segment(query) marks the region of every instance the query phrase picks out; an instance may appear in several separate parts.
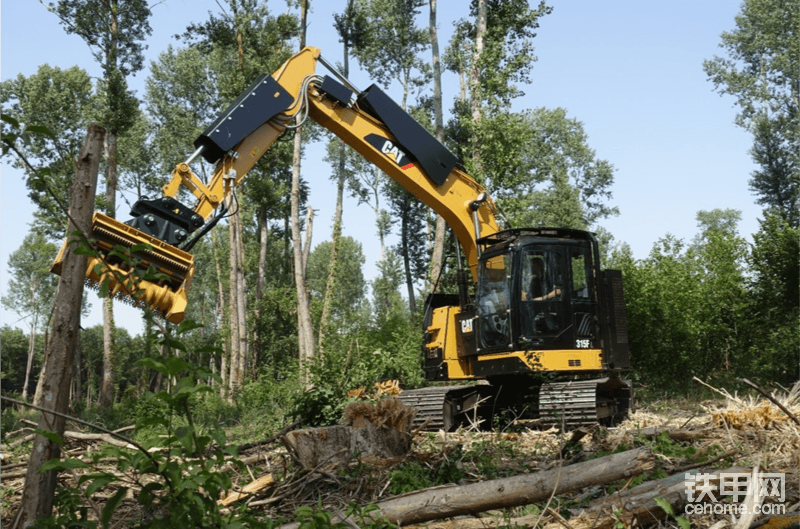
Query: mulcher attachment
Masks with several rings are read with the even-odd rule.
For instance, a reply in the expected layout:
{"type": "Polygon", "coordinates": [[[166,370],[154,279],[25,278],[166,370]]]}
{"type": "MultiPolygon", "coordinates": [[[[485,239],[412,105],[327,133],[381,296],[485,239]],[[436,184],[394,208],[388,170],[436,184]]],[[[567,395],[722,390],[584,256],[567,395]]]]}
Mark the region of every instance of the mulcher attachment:
{"type": "MultiPolygon", "coordinates": [[[[103,259],[89,255],[86,266],[85,277],[88,286],[99,289],[105,285],[109,296],[139,306],[148,306],[171,323],[179,323],[184,319],[187,303],[186,291],[190,284],[194,271],[193,256],[159,239],[96,211],[93,216],[91,237],[103,259]],[[129,253],[135,270],[123,259],[111,253],[115,246],[120,246],[129,253]],[[152,265],[156,273],[163,276],[157,279],[143,279],[144,274],[152,265]],[[148,249],[141,249],[139,245],[147,245],[148,249]],[[136,246],[136,251],[129,251],[136,246]]],[[[52,272],[60,275],[68,242],[65,241],[52,267],[52,272]]]]}

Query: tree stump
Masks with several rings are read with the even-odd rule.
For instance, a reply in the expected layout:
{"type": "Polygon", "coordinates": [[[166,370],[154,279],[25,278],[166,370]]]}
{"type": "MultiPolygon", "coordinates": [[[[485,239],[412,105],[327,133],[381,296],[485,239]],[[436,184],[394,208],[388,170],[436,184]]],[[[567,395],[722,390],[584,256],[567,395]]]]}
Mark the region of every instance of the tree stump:
{"type": "Polygon", "coordinates": [[[284,445],[292,452],[306,469],[319,468],[330,469],[353,460],[356,455],[384,459],[405,455],[411,450],[411,427],[415,410],[407,407],[396,398],[388,398],[375,402],[361,401],[350,404],[345,410],[345,424],[327,427],[313,428],[291,431],[283,439],[284,445]]]}

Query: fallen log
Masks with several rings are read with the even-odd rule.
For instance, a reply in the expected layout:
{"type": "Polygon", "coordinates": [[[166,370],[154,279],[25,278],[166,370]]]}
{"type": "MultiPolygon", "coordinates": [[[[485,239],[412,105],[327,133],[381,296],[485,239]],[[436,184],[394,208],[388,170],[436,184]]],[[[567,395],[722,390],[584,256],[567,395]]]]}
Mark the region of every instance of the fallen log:
{"type": "Polygon", "coordinates": [[[517,476],[428,492],[421,491],[378,503],[380,513],[394,523],[405,525],[461,515],[519,506],[546,500],[553,494],[557,495],[638,475],[654,468],[653,456],[648,448],[641,448],[542,472],[517,476]]]}
{"type": "MultiPolygon", "coordinates": [[[[654,468],[654,458],[649,448],[640,448],[591,460],[545,471],[459,486],[440,487],[418,491],[386,500],[377,503],[378,510],[374,512],[374,516],[383,516],[393,523],[403,526],[463,515],[470,515],[491,510],[509,508],[547,500],[552,494],[559,495],[575,491],[583,488],[633,477],[654,468]]],[[[286,529],[300,527],[294,523],[280,527],[286,529]]]]}
{"type": "MultiPolygon", "coordinates": [[[[680,514],[687,500],[686,495],[687,479],[691,480],[696,473],[710,475],[708,483],[719,485],[719,474],[749,472],[746,467],[734,467],[726,469],[713,469],[709,468],[688,472],[681,472],[665,478],[644,483],[629,490],[610,495],[593,502],[574,517],[569,520],[569,524],[572,529],[610,529],[620,522],[624,523],[626,527],[638,527],[657,522],[668,515],[655,500],[667,500],[676,516],[680,514]]],[[[562,527],[560,523],[545,524],[545,529],[554,529],[562,527]]]]}

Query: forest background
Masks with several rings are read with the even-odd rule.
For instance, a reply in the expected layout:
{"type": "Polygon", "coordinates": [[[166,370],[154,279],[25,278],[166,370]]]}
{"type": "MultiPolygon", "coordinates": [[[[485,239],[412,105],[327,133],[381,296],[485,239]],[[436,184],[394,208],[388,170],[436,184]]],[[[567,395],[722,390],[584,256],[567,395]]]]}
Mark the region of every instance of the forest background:
{"type": "MultiPolygon", "coordinates": [[[[635,382],[649,395],[686,392],[693,376],[732,386],[740,376],[789,383],[798,375],[798,103],[798,36],[785,26],[799,20],[794,2],[752,0],[681,11],[622,2],[602,14],[595,5],[545,7],[510,0],[489,3],[486,62],[475,82],[467,77],[475,49],[475,9],[462,2],[439,2],[439,44],[445,64],[444,103],[447,144],[464,159],[471,174],[488,185],[515,225],[553,224],[598,231],[604,244],[604,267],[623,269],[635,382]]],[[[314,333],[321,353],[314,372],[315,391],[303,392],[300,383],[297,307],[294,281],[287,153],[276,148],[279,169],[257,168],[240,193],[242,241],[238,248],[222,225],[197,248],[199,264],[189,316],[200,323],[190,358],[223,374],[219,392],[198,404],[212,420],[260,415],[259,427],[269,430],[292,413],[334,421],[347,389],[395,377],[406,387],[418,386],[421,307],[429,285],[433,218],[412,199],[353,158],[346,173],[336,174],[324,134],[308,141],[303,164],[304,203],[317,210],[306,273],[314,333]],[[338,177],[342,176],[345,226],[332,289],[327,278],[338,177]],[[239,297],[246,306],[241,348],[237,348],[230,300],[239,297]],[[230,273],[231,248],[241,251],[243,284],[230,273]],[[326,292],[331,302],[327,321],[322,314],[326,292]]],[[[154,194],[171,167],[189,154],[191,142],[210,119],[259,73],[272,71],[298,44],[298,5],[236,0],[207,4],[169,0],[129,13],[126,54],[110,69],[100,35],[79,38],[76,14],[85,2],[64,0],[60,18],[32,0],[35,10],[26,16],[18,3],[3,8],[3,111],[25,124],[48,126],[56,139],[33,139],[25,152],[35,166],[51,168],[51,186],[65,192],[76,151],[91,120],[117,127],[118,191],[98,199],[98,208],[112,207],[121,219],[138,192],[154,194]],[[15,33],[35,21],[36,33],[71,39],[69,47],[50,43],[39,60],[35,44],[15,33]]],[[[3,277],[2,392],[32,396],[45,339],[54,278],[45,272],[63,235],[63,220],[38,190],[10,187],[26,179],[13,158],[3,158],[3,259],[9,263],[3,277]],[[31,197],[33,221],[29,229],[16,223],[29,221],[24,196],[31,197]]],[[[379,81],[422,122],[434,129],[427,2],[375,0],[355,3],[363,9],[347,27],[373,39],[354,40],[348,73],[358,88],[379,81]]],[[[74,407],[146,414],[140,396],[161,382],[136,361],[157,354],[135,324],[140,316],[115,308],[118,327],[104,330],[98,315],[86,321],[74,384],[74,407]]],[[[308,41],[332,61],[342,62],[343,53],[333,16],[342,28],[346,2],[311,2],[308,41]]],[[[446,251],[445,288],[452,288],[453,250],[446,251]]]]}

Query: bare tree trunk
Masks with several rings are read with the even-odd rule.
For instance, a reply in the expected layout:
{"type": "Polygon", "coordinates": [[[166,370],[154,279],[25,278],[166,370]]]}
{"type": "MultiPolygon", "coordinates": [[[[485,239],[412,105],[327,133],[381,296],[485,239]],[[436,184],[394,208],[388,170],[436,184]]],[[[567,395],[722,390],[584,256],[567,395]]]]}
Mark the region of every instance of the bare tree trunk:
{"type": "Polygon", "coordinates": [[[28,388],[30,383],[30,379],[35,351],[35,314],[32,320],[29,337],[28,355],[27,358],[26,371],[22,395],[22,400],[27,402],[28,392],[28,388]]]}
{"type": "Polygon", "coordinates": [[[314,210],[310,205],[307,209],[307,213],[305,227],[305,240],[303,246],[303,255],[302,259],[303,267],[303,276],[306,277],[306,268],[308,261],[308,256],[309,256],[313,233],[313,228],[314,210]]]}
{"type": "MultiPolygon", "coordinates": [[[[469,75],[470,106],[473,129],[478,129],[482,119],[481,110],[481,104],[482,96],[480,86],[480,62],[484,47],[484,38],[487,28],[487,9],[486,0],[478,0],[478,5],[476,23],[475,49],[473,53],[469,75]]],[[[472,137],[472,151],[471,155],[476,175],[487,176],[483,174],[481,158],[479,147],[477,142],[477,138],[472,137]]]]}
{"type": "MultiPolygon", "coordinates": [[[[346,146],[343,141],[338,140],[339,148],[338,173],[336,204],[333,222],[332,239],[328,265],[328,272],[321,316],[319,325],[317,345],[319,355],[324,355],[324,340],[329,322],[332,301],[336,286],[336,268],[340,238],[341,238],[343,210],[343,193],[345,181],[346,146]]],[[[343,74],[344,78],[349,78],[349,64],[350,34],[343,36],[343,74]]],[[[353,14],[354,0],[348,0],[346,7],[346,18],[353,14]]],[[[350,26],[346,30],[350,32],[350,26]]]]}
{"type": "MultiPolygon", "coordinates": [[[[429,0],[430,12],[429,27],[432,53],[434,116],[436,130],[435,134],[438,141],[444,143],[441,77],[441,69],[436,21],[437,17],[437,0],[429,0]]],[[[437,282],[440,276],[443,264],[444,246],[446,227],[446,223],[443,217],[437,214],[436,220],[430,272],[429,291],[434,292],[438,286],[437,282]]]]}
{"type": "Polygon", "coordinates": [[[243,230],[241,220],[241,215],[236,215],[233,219],[236,225],[237,238],[236,243],[237,259],[236,274],[237,276],[236,285],[238,293],[236,300],[236,312],[238,320],[238,336],[239,338],[237,366],[237,387],[241,387],[244,381],[244,374],[248,367],[248,352],[246,314],[247,309],[246,290],[246,284],[244,272],[244,257],[243,230]]]}
{"type": "MultiPolygon", "coordinates": [[[[238,276],[237,271],[239,254],[237,248],[237,241],[238,233],[235,218],[239,213],[238,207],[229,219],[229,260],[230,264],[229,279],[229,305],[228,312],[230,327],[230,341],[229,368],[230,374],[228,379],[230,394],[233,395],[237,389],[238,371],[238,364],[240,353],[238,302],[238,296],[240,291],[237,284],[238,280],[238,276]]],[[[229,209],[235,208],[233,201],[233,195],[230,195],[230,204],[229,209]]]]}
{"type": "Polygon", "coordinates": [[[413,315],[416,311],[416,306],[414,288],[410,262],[408,241],[409,237],[408,230],[408,225],[409,217],[412,213],[410,204],[411,198],[410,193],[405,193],[404,203],[401,214],[401,243],[404,265],[405,277],[406,281],[409,307],[410,313],[413,315]]]}
{"type": "MultiPolygon", "coordinates": [[[[68,410],[73,356],[80,326],[80,312],[87,258],[81,255],[75,255],[73,247],[69,246],[64,257],[57,295],[46,369],[47,377],[43,384],[43,407],[63,414],[68,410]]],[[[51,514],[57,475],[56,471],[40,472],[41,467],[47,460],[60,457],[60,446],[44,437],[37,434],[28,463],[27,472],[17,519],[23,528],[32,525],[36,518],[47,516],[51,514]]],[[[71,192],[69,211],[73,222],[68,231],[80,230],[84,234],[90,233],[97,177],[105,130],[97,125],[91,125],[77,162],[76,177],[71,192]]],[[[65,419],[43,412],[38,422],[38,428],[51,431],[61,435],[65,429],[65,419]]]]}
{"type": "MultiPolygon", "coordinates": [[[[312,330],[310,309],[305,280],[305,267],[299,221],[299,194],[302,139],[301,131],[297,130],[294,140],[294,148],[291,195],[292,234],[294,262],[294,274],[298,307],[298,341],[299,345],[300,377],[302,384],[308,385],[310,378],[309,367],[314,355],[314,339],[312,330]]],[[[309,0],[303,0],[301,4],[301,25],[300,48],[305,48],[306,24],[309,0]]]]}
{"type": "MultiPolygon", "coordinates": [[[[217,315],[220,321],[222,320],[222,314],[224,313],[225,301],[223,284],[221,278],[221,267],[219,258],[216,232],[212,229],[211,233],[212,249],[217,279],[218,292],[217,315]]],[[[220,375],[221,379],[220,390],[220,396],[225,398],[227,394],[229,375],[227,361],[229,347],[223,340],[222,347],[222,352],[220,362],[220,375]]]]}
{"type": "MultiPolygon", "coordinates": [[[[115,327],[113,311],[113,302],[111,297],[107,297],[103,301],[103,371],[98,400],[98,406],[105,408],[111,408],[114,398],[114,381],[113,376],[115,349],[114,333],[115,327]]],[[[117,139],[117,133],[111,130],[106,133],[105,144],[106,174],[106,198],[108,206],[107,212],[110,217],[115,218],[115,200],[117,188],[117,165],[116,161],[117,139]]]]}
{"type": "MultiPolygon", "coordinates": [[[[268,251],[269,231],[266,207],[262,207],[259,217],[259,255],[257,275],[256,296],[256,307],[254,313],[254,320],[258,321],[260,314],[260,308],[266,287],[266,266],[268,251]]],[[[253,334],[250,358],[253,366],[258,365],[262,350],[262,346],[258,332],[254,329],[253,334]]]]}
{"type": "MultiPolygon", "coordinates": [[[[345,157],[345,144],[339,141],[339,176],[337,184],[337,196],[333,223],[332,238],[328,266],[328,271],[321,315],[319,325],[317,344],[318,354],[324,356],[324,341],[330,317],[331,307],[333,297],[336,287],[336,282],[337,278],[336,271],[339,243],[341,236],[341,227],[343,211],[343,200],[345,157]]],[[[345,77],[349,74],[344,73],[345,77]]]]}

